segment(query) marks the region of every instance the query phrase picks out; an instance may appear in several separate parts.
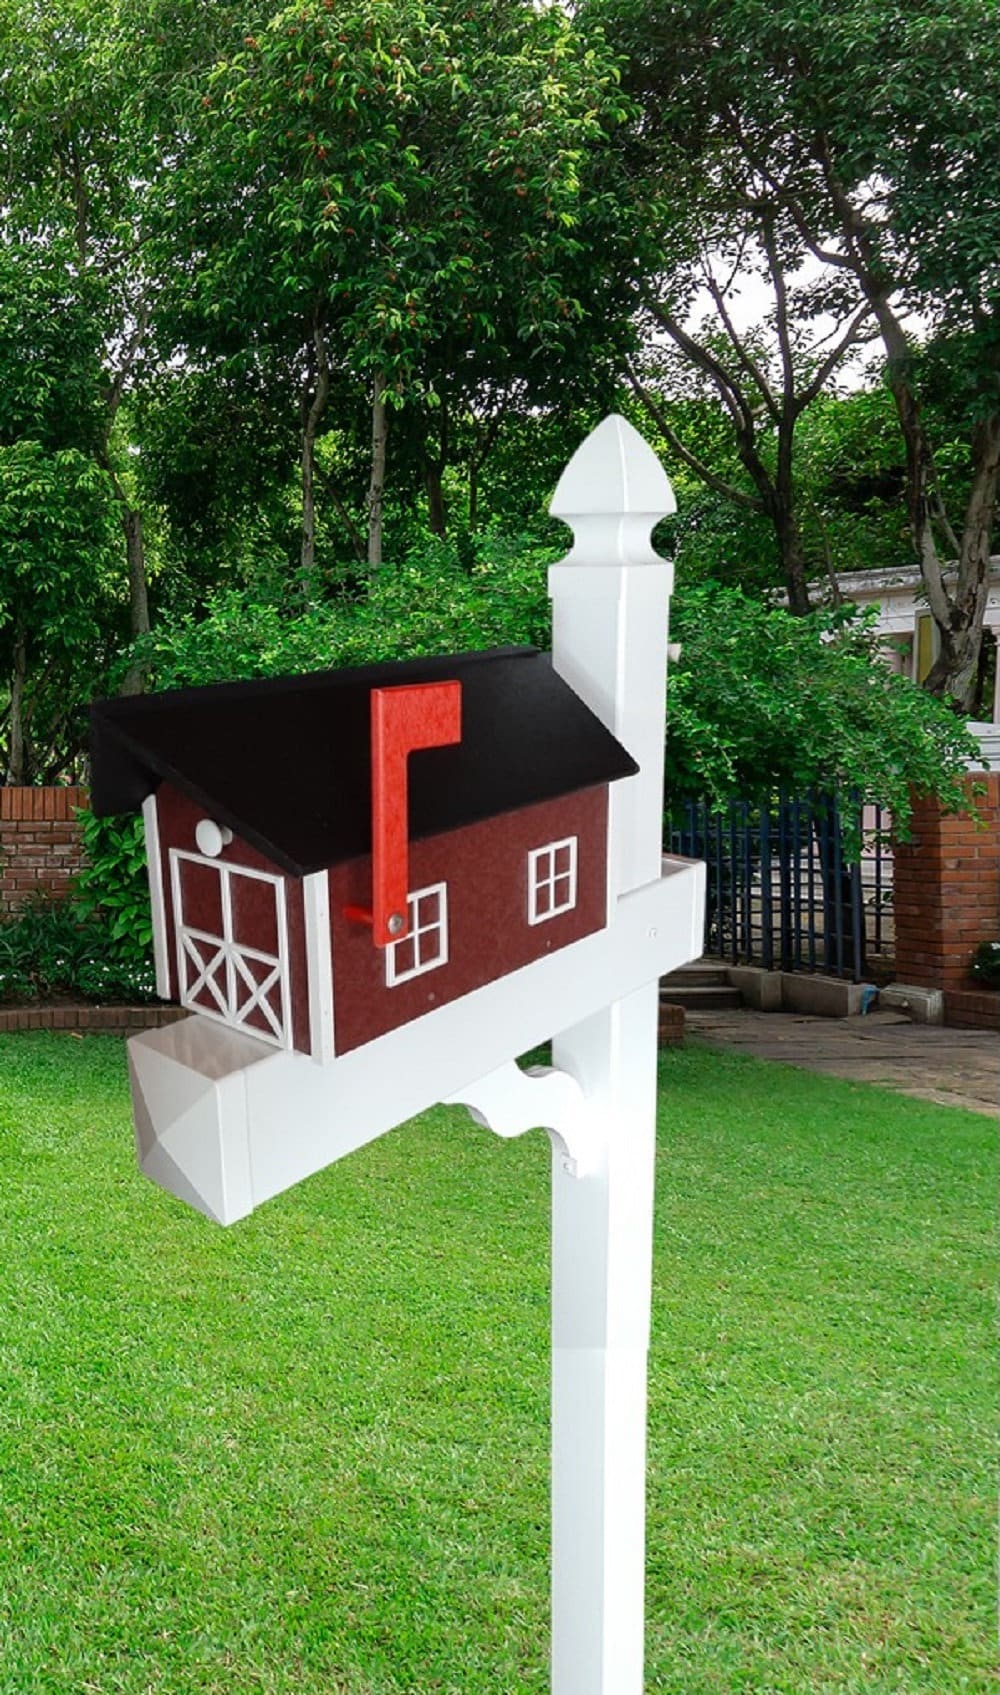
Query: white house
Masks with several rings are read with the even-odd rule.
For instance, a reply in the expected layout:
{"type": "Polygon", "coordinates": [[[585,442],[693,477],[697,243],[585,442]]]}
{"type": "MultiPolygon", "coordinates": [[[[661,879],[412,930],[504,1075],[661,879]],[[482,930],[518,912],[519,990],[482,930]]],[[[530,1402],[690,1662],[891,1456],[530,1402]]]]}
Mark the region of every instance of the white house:
{"type": "MultiPolygon", "coordinates": [[[[921,574],[916,564],[886,570],[864,571],[840,574],[838,580],[842,596],[862,608],[875,607],[878,613],[876,630],[883,639],[887,657],[895,670],[923,683],[939,651],[939,633],[922,595],[921,574]]],[[[992,679],[991,708],[987,722],[969,724],[982,743],[983,755],[994,769],[1000,768],[1000,583],[1000,555],[991,557],[984,624],[988,675],[992,679]]]]}

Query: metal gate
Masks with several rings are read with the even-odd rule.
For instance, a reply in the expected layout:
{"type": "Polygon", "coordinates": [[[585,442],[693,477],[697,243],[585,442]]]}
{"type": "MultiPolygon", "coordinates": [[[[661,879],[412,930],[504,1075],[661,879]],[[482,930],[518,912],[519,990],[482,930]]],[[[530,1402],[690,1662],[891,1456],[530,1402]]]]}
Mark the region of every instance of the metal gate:
{"type": "Polygon", "coordinates": [[[707,862],[707,892],[704,953],[771,969],[814,971],[860,981],[891,943],[892,857],[887,847],[889,822],[880,809],[817,794],[799,797],[781,793],[765,805],[735,799],[721,812],[702,802],[688,802],[675,809],[669,828],[671,851],[707,862]]]}

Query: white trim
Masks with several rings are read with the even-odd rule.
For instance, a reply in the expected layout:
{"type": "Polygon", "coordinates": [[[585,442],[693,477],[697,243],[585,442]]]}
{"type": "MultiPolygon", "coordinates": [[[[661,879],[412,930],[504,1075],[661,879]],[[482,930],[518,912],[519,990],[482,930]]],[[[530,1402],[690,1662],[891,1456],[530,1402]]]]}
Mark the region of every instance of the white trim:
{"type": "Polygon", "coordinates": [[[142,806],[148,879],[149,883],[156,992],[162,999],[169,999],[171,992],[168,936],[163,886],[163,872],[158,824],[157,797],[154,792],[145,799],[142,806]]]}
{"type": "Polygon", "coordinates": [[[574,909],[577,901],[578,838],[574,834],[529,851],[528,858],[528,923],[532,926],[545,922],[574,909]],[[568,851],[568,865],[565,871],[555,871],[555,855],[564,850],[568,851]],[[563,883],[568,883],[566,898],[560,901],[556,899],[556,886],[563,883]],[[551,903],[543,910],[539,910],[539,896],[545,890],[551,903]]]}
{"type": "Polygon", "coordinates": [[[334,1033],[334,1000],[329,903],[329,879],[326,871],[306,875],[302,878],[309,996],[310,1042],[312,1058],[324,1064],[335,1056],[334,1033]]]}
{"type": "MultiPolygon", "coordinates": [[[[862,570],[838,573],[838,582],[846,596],[853,599],[883,592],[918,590],[922,583],[922,573],[918,563],[871,570],[862,570]]],[[[988,563],[987,578],[990,585],[1000,587],[1000,555],[992,554],[988,563]]],[[[957,581],[958,574],[956,565],[947,564],[942,573],[946,586],[953,586],[957,581]]]]}
{"type": "Polygon", "coordinates": [[[407,935],[386,946],[386,986],[393,987],[447,964],[449,951],[447,886],[444,881],[409,893],[407,898],[410,921],[407,935]],[[431,922],[421,924],[420,918],[420,903],[437,896],[437,917],[431,922]],[[433,958],[422,959],[421,939],[435,934],[439,935],[439,950],[433,958]],[[397,950],[413,946],[415,964],[403,971],[396,968],[397,950]]]}
{"type": "Polygon", "coordinates": [[[293,1047],[291,996],[288,956],[287,916],[284,882],[280,876],[173,847],[169,851],[173,903],[179,1003],[191,1010],[287,1050],[293,1047]],[[278,953],[274,955],[234,941],[231,882],[237,876],[268,883],[274,887],[278,953]],[[219,876],[222,919],[222,936],[184,925],[180,871],[180,861],[203,865],[219,876]],[[271,971],[259,984],[244,964],[250,959],[272,966],[271,971]],[[271,1030],[246,1025],[246,1018],[258,1007],[271,1030]],[[205,988],[217,1002],[217,1011],[193,1000],[205,988]],[[282,999],[279,1018],[267,997],[277,984],[282,999]],[[250,997],[237,1009],[237,987],[250,988],[250,997]],[[217,977],[220,965],[225,971],[225,993],[221,991],[217,977]],[[189,963],[198,973],[192,985],[189,981],[189,963]]]}
{"type": "MultiPolygon", "coordinates": [[[[702,945],[705,865],[671,858],[663,862],[664,877],[617,900],[611,926],[560,948],[453,1001],[443,1001],[427,1012],[320,1067],[305,1052],[282,1052],[258,1038],[258,1033],[226,1026],[202,1012],[130,1038],[129,1049],[150,1050],[184,1077],[196,1079],[199,1095],[238,1076],[246,1092],[221,1129],[223,1181],[228,1190],[230,1170],[252,1172],[252,1194],[241,1183],[218,1211],[225,1224],[441,1100],[457,1096],[465,1086],[542,1042],[561,1021],[573,1026],[601,1011],[603,1007],[697,956],[702,945]]],[[[155,1116],[169,1118],[170,1091],[161,1079],[146,1097],[155,1116]]],[[[157,1181],[172,1191],[185,1167],[175,1144],[180,1167],[157,1175],[157,1181]]],[[[192,1093],[186,1081],[177,1096],[186,1111],[192,1093]]]]}

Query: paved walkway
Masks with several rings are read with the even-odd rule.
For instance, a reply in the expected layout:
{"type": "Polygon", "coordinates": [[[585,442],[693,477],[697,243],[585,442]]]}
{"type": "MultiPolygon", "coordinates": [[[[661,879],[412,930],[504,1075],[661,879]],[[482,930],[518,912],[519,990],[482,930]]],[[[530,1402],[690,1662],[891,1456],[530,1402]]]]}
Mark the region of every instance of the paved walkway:
{"type": "Polygon", "coordinates": [[[831,1018],[785,1013],[763,1013],[744,1008],[728,1011],[686,1013],[686,1031],[692,1036],[765,1058],[778,1060],[825,1074],[878,1084],[938,1103],[996,1115],[1000,1101],[1000,1042],[995,1033],[927,1026],[890,1011],[877,1011],[865,1017],[831,1018]]]}

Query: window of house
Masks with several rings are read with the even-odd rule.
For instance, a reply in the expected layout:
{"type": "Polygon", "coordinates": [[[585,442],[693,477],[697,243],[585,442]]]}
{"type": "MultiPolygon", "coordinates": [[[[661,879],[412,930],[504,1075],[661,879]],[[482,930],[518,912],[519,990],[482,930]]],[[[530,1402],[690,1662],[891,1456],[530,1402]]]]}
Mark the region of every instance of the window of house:
{"type": "Polygon", "coordinates": [[[443,882],[408,894],[410,930],[407,936],[386,946],[386,984],[391,987],[446,964],[448,959],[447,886],[443,882]]]}
{"type": "Polygon", "coordinates": [[[528,857],[528,921],[532,926],[574,909],[577,897],[577,837],[570,837],[531,851],[528,857]]]}

